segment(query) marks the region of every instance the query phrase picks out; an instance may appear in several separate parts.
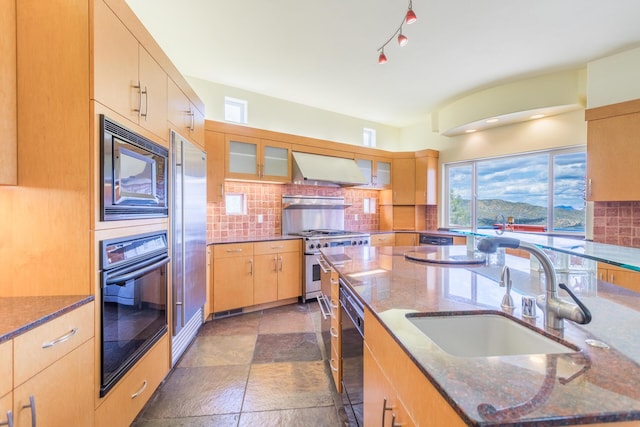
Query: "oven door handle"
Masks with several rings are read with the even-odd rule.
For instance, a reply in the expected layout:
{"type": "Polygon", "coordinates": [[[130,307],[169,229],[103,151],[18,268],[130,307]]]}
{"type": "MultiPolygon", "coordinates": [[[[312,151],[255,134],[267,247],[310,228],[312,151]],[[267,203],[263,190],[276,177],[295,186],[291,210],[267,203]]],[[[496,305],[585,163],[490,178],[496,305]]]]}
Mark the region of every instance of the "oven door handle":
{"type": "Polygon", "coordinates": [[[144,267],[122,275],[110,276],[106,279],[105,283],[108,285],[116,284],[126,282],[131,279],[139,277],[162,266],[166,264],[170,261],[170,257],[167,256],[158,261],[144,267]]]}

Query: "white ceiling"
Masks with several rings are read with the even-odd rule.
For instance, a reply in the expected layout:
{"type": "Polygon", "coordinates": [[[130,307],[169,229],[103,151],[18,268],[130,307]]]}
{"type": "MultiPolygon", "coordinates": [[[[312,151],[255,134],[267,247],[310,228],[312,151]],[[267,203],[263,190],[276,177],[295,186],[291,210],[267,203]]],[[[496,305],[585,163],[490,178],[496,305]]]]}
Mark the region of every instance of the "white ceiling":
{"type": "Polygon", "coordinates": [[[389,62],[379,66],[377,49],[397,30],[407,9],[408,0],[268,0],[126,0],[180,71],[185,75],[363,119],[399,127],[425,121],[430,112],[461,96],[502,83],[568,69],[583,68],[589,61],[640,45],[640,1],[636,0],[412,0],[418,21],[403,28],[410,42],[401,49],[393,39],[385,50],[389,62]]]}

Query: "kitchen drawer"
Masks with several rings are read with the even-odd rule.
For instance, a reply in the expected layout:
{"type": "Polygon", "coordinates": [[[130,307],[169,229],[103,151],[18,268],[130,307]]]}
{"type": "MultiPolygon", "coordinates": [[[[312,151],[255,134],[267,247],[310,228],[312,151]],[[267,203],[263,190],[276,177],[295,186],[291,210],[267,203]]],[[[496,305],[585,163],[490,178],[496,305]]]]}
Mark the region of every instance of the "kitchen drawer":
{"type": "Polygon", "coordinates": [[[164,335],[147,353],[123,378],[109,393],[102,401],[95,413],[95,427],[126,426],[130,425],[170,370],[168,335],[164,335]]]}
{"type": "Polygon", "coordinates": [[[296,240],[265,241],[263,242],[255,242],[253,250],[255,255],[266,254],[278,253],[291,252],[295,252],[300,251],[300,242],[297,238],[296,240]]]}
{"type": "Polygon", "coordinates": [[[341,343],[341,333],[340,324],[332,318],[330,329],[331,343],[332,352],[333,351],[339,359],[342,354],[341,343]]]}
{"type": "Polygon", "coordinates": [[[214,245],[214,259],[224,258],[228,258],[240,256],[249,256],[253,255],[253,243],[237,243],[233,244],[226,244],[214,245]]]}
{"type": "Polygon", "coordinates": [[[18,386],[39,372],[76,348],[89,339],[94,336],[94,303],[91,302],[52,320],[34,329],[14,338],[14,386],[18,386]]]}
{"type": "Polygon", "coordinates": [[[370,246],[395,246],[395,233],[384,233],[382,234],[372,234],[370,237],[370,246]]]}
{"type": "MultiPolygon", "coordinates": [[[[10,340],[0,344],[0,397],[10,392],[13,388],[13,342],[10,340]]],[[[2,412],[0,412],[0,423],[2,418],[2,412]]]]}
{"type": "Polygon", "coordinates": [[[336,352],[337,350],[333,347],[331,351],[330,363],[330,367],[332,376],[338,393],[343,393],[342,382],[342,364],[340,356],[336,352]]]}

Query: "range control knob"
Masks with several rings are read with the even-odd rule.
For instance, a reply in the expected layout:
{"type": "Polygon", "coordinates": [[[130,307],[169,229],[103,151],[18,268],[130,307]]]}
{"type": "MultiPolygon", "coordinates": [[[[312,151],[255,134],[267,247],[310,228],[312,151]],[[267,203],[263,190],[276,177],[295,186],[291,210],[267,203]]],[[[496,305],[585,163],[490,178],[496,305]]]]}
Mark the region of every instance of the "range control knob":
{"type": "Polygon", "coordinates": [[[364,240],[364,245],[368,245],[369,241],[368,243],[368,240],[364,240]]]}
{"type": "Polygon", "coordinates": [[[314,244],[310,244],[309,247],[311,249],[312,249],[316,246],[314,244]]]}
{"type": "Polygon", "coordinates": [[[361,239],[358,243],[358,245],[362,245],[363,243],[363,242],[361,239]]]}
{"type": "Polygon", "coordinates": [[[324,247],[329,247],[329,244],[328,243],[324,243],[324,247]]]}
{"type": "Polygon", "coordinates": [[[354,241],[353,240],[352,245],[357,245],[357,243],[358,242],[354,241]]]}

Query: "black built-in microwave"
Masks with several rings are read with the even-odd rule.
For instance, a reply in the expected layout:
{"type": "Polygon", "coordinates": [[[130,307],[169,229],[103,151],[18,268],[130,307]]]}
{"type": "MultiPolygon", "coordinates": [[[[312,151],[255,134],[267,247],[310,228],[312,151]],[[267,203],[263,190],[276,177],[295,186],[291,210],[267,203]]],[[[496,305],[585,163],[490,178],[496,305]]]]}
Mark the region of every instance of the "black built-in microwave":
{"type": "Polygon", "coordinates": [[[167,191],[168,185],[168,149],[118,124],[104,115],[100,115],[100,121],[102,142],[101,169],[102,182],[101,191],[101,221],[168,217],[168,209],[167,191]]]}

